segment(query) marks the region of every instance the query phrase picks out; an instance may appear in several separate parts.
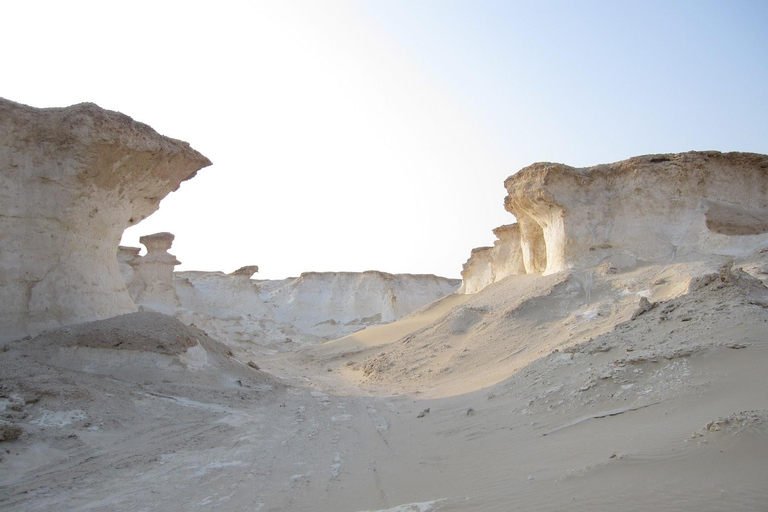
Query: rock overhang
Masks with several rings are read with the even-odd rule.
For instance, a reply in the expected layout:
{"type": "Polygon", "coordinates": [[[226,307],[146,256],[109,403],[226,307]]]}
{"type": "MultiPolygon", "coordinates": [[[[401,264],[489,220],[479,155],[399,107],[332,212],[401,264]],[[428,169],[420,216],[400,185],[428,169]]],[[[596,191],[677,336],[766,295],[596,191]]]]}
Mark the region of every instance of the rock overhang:
{"type": "Polygon", "coordinates": [[[714,150],[688,153],[645,155],[614,163],[581,168],[550,162],[535,163],[507,178],[504,183],[508,193],[504,200],[505,209],[516,216],[517,223],[495,228],[497,239],[493,249],[474,252],[464,267],[462,290],[469,294],[511,274],[550,274],[565,270],[604,267],[612,271],[626,270],[645,263],[671,262],[680,257],[696,258],[704,255],[730,257],[743,255],[768,247],[768,156],[754,153],[721,153],[714,150]]]}
{"type": "Polygon", "coordinates": [[[123,284],[116,257],[119,240],[124,230],[157,210],[160,200],[212,162],[184,142],[161,135],[148,126],[120,113],[103,109],[90,102],[62,108],[36,108],[0,98],[0,167],[3,171],[0,198],[0,237],[4,249],[0,267],[2,318],[1,339],[11,339],[66,324],[100,319],[137,310],[123,284]]]}

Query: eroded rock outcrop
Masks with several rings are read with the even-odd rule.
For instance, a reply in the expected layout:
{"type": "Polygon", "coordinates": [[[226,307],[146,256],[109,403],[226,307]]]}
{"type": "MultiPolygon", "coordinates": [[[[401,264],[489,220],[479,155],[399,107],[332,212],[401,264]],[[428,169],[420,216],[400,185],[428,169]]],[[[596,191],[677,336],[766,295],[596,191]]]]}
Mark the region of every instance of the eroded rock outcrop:
{"type": "Polygon", "coordinates": [[[173,266],[179,263],[175,257],[167,253],[173,237],[169,232],[140,238],[148,249],[147,256],[139,257],[135,248],[123,248],[119,254],[125,275],[130,277],[126,283],[136,303],[143,310],[155,311],[175,316],[186,324],[200,327],[211,335],[228,343],[240,356],[247,355],[258,347],[289,348],[295,344],[312,344],[346,335],[367,327],[397,320],[425,305],[455,291],[460,281],[429,275],[391,274],[375,271],[361,272],[307,272],[298,277],[279,280],[255,280],[250,277],[259,270],[255,265],[245,266],[231,273],[192,271],[173,272],[173,266]]]}
{"type": "Polygon", "coordinates": [[[517,217],[520,228],[523,259],[527,273],[552,273],[569,268],[589,268],[604,264],[618,270],[634,267],[637,263],[663,262],[698,254],[737,256],[768,246],[768,156],[744,153],[690,152],[678,154],[640,156],[616,163],[584,168],[574,168],[562,164],[538,163],[525,168],[505,181],[508,195],[505,201],[506,209],[517,217]]]}
{"type": "Polygon", "coordinates": [[[392,322],[441,297],[454,292],[459,285],[458,281],[430,275],[392,274],[376,271],[359,272],[308,272],[270,293],[268,300],[277,321],[291,324],[322,336],[325,331],[346,334],[370,325],[392,322]],[[348,328],[339,330],[344,324],[348,328]]]}
{"type": "Polygon", "coordinates": [[[182,306],[185,310],[203,314],[217,318],[230,318],[243,316],[257,318],[267,317],[269,312],[267,307],[259,296],[259,288],[256,282],[251,279],[252,275],[258,271],[258,266],[253,265],[243,267],[229,274],[221,272],[210,272],[188,271],[175,273],[174,285],[182,306]]]}
{"type": "Polygon", "coordinates": [[[493,247],[484,247],[473,249],[469,259],[463,266],[462,275],[462,285],[458,293],[472,294],[479,291],[491,284],[511,275],[517,275],[526,273],[521,250],[519,224],[510,224],[497,227],[492,231],[497,237],[493,247]]]}
{"type": "Polygon", "coordinates": [[[474,293],[508,275],[523,274],[550,274],[569,269],[597,269],[604,273],[620,272],[647,263],[664,263],[707,256],[733,257],[746,255],[768,246],[768,156],[746,153],[691,152],[678,154],[642,156],[619,162],[586,168],[575,168],[555,163],[535,163],[504,181],[508,192],[504,207],[517,218],[518,223],[494,230],[499,239],[493,248],[476,249],[464,267],[462,292],[474,293]]]}
{"type": "Polygon", "coordinates": [[[526,273],[521,250],[519,224],[508,224],[494,229],[493,232],[497,237],[491,255],[491,263],[494,273],[494,280],[498,281],[510,275],[517,275],[526,273]]]}
{"type": "Polygon", "coordinates": [[[138,262],[140,257],[139,255],[141,248],[137,247],[123,246],[119,246],[117,256],[119,268],[125,283],[130,283],[133,281],[135,273],[133,268],[138,262]]]}
{"type": "Polygon", "coordinates": [[[142,309],[169,314],[173,314],[181,305],[174,286],[173,279],[174,267],[181,263],[176,257],[168,252],[175,238],[173,234],[166,232],[143,236],[139,239],[148,251],[144,257],[137,256],[132,259],[130,264],[134,270],[134,274],[128,286],[129,291],[136,304],[141,304],[142,309]]]}
{"type": "Polygon", "coordinates": [[[494,274],[491,262],[491,254],[494,247],[480,247],[472,249],[469,259],[465,263],[461,272],[462,278],[462,284],[458,293],[472,294],[486,287],[494,282],[494,274]]]}
{"type": "Polygon", "coordinates": [[[118,244],[124,229],[142,220],[156,210],[161,199],[211,162],[186,143],[160,135],[151,128],[120,113],[105,110],[89,102],[64,108],[38,109],[0,98],[0,214],[0,339],[14,339],[62,325],[105,318],[137,310],[124,284],[116,256],[118,244]]]}

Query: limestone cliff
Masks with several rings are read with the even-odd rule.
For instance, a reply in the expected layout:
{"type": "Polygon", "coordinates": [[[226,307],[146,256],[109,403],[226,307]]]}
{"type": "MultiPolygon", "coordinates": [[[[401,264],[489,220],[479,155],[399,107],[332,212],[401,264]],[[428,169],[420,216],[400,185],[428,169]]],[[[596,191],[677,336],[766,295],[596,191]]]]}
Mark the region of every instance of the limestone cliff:
{"type": "Polygon", "coordinates": [[[713,254],[736,256],[768,245],[768,156],[744,153],[691,152],[678,154],[640,156],[616,163],[585,168],[575,168],[560,164],[538,163],[525,168],[505,181],[508,195],[505,201],[506,209],[515,215],[520,225],[522,254],[527,273],[550,274],[568,268],[589,268],[604,264],[617,268],[631,268],[638,263],[662,262],[697,254],[713,254]]]}
{"type": "Polygon", "coordinates": [[[183,322],[200,327],[214,337],[225,341],[240,355],[247,355],[258,347],[283,350],[291,347],[284,343],[311,344],[343,336],[367,327],[397,320],[425,305],[455,291],[459,281],[430,275],[391,274],[374,271],[362,272],[307,272],[299,277],[273,281],[250,279],[259,268],[254,265],[243,267],[231,273],[191,271],[173,272],[173,266],[179,262],[168,253],[173,237],[169,232],[141,237],[148,250],[147,256],[139,257],[137,248],[121,248],[119,255],[127,286],[140,309],[174,315],[183,322]]]}
{"type": "Polygon", "coordinates": [[[258,271],[258,267],[254,265],[243,267],[229,274],[221,272],[205,272],[193,271],[177,272],[174,277],[175,288],[184,309],[217,318],[230,318],[242,316],[251,316],[255,318],[262,318],[269,317],[269,310],[259,296],[259,288],[256,282],[251,279],[252,275],[258,271]]]}
{"type": "Polygon", "coordinates": [[[420,307],[455,291],[458,281],[430,275],[392,274],[375,271],[359,272],[308,272],[270,293],[268,300],[277,321],[291,324],[322,336],[323,326],[340,324],[350,326],[344,334],[369,325],[391,322],[407,315],[420,307]]]}
{"type": "Polygon", "coordinates": [[[621,162],[585,168],[576,168],[554,163],[536,163],[509,177],[504,183],[508,192],[504,207],[517,218],[517,223],[494,230],[499,239],[493,247],[474,250],[462,273],[464,293],[474,293],[508,275],[523,274],[552,274],[563,270],[600,268],[604,272],[627,270],[642,264],[670,262],[683,259],[695,259],[705,255],[729,257],[745,255],[768,246],[768,156],[748,153],[722,153],[711,151],[635,157],[621,162]]]}
{"type": "Polygon", "coordinates": [[[142,220],[156,210],[161,199],[211,162],[184,142],[162,136],[149,127],[117,112],[107,111],[89,102],[65,108],[39,109],[0,98],[0,248],[0,339],[17,338],[61,325],[105,318],[137,310],[125,287],[116,256],[119,241],[124,229],[142,220]]]}

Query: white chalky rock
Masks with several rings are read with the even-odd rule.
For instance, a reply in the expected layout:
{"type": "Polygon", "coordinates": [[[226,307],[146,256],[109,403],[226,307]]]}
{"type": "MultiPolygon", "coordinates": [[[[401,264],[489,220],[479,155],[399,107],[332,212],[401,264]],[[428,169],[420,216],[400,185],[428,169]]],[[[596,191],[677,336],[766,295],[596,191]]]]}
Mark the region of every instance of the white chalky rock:
{"type": "Polygon", "coordinates": [[[128,288],[136,304],[140,304],[144,309],[167,314],[172,314],[181,307],[173,282],[173,271],[175,266],[180,264],[176,257],[168,252],[175,238],[173,234],[165,232],[140,237],[140,242],[148,249],[145,257],[137,257],[132,260],[134,275],[128,288]]]}
{"type": "Polygon", "coordinates": [[[667,262],[682,256],[691,257],[700,254],[735,256],[744,255],[768,245],[768,156],[748,153],[721,153],[712,151],[636,157],[616,163],[578,169],[561,164],[539,163],[525,168],[505,181],[508,194],[505,203],[506,209],[515,215],[520,225],[522,251],[527,272],[549,274],[570,268],[592,268],[608,262],[621,269],[645,262],[667,262]]]}
{"type": "Polygon", "coordinates": [[[124,229],[142,220],[156,210],[161,199],[211,162],[184,142],[162,136],[149,127],[117,112],[107,111],[89,102],[65,108],[39,109],[0,98],[0,284],[0,340],[15,339],[58,326],[99,319],[137,310],[126,289],[116,256],[119,241],[124,229]]]}
{"type": "Polygon", "coordinates": [[[624,161],[586,168],[576,168],[554,163],[536,163],[509,177],[505,182],[508,193],[504,207],[517,218],[517,224],[501,227],[495,247],[475,249],[464,267],[462,293],[474,293],[508,275],[525,274],[552,274],[563,270],[601,268],[608,272],[627,270],[644,263],[663,263],[706,256],[739,257],[768,247],[768,156],[748,153],[722,153],[710,151],[636,157],[624,161]]]}

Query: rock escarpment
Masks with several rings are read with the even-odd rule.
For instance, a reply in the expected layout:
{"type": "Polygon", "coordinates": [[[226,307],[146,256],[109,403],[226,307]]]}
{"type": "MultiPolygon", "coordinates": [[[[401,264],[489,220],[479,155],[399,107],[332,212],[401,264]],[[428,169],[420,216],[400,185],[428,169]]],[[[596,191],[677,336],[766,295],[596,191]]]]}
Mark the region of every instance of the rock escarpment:
{"type": "Polygon", "coordinates": [[[259,294],[260,290],[257,282],[251,279],[252,275],[258,272],[258,266],[252,265],[243,267],[229,274],[221,272],[208,272],[188,271],[176,273],[174,277],[174,286],[184,309],[218,318],[228,318],[244,316],[249,316],[261,318],[269,316],[269,311],[259,294]]]}
{"type": "Polygon", "coordinates": [[[395,321],[423,306],[455,291],[460,281],[429,275],[391,274],[375,271],[361,272],[307,272],[298,277],[281,280],[255,280],[250,277],[259,270],[255,265],[243,267],[231,273],[191,271],[172,272],[178,260],[167,252],[174,238],[169,232],[141,237],[148,250],[147,255],[140,258],[138,248],[121,247],[118,255],[128,290],[141,310],[159,312],[175,316],[188,325],[194,324],[214,337],[230,343],[233,348],[247,352],[257,346],[284,349],[286,342],[315,343],[343,336],[370,326],[395,321]]]}
{"type": "Polygon", "coordinates": [[[475,253],[465,266],[463,291],[470,294],[499,279],[497,275],[521,273],[532,274],[552,274],[563,270],[599,268],[606,272],[626,270],[643,264],[664,263],[707,256],[737,257],[768,247],[768,156],[748,153],[723,153],[711,151],[642,156],[615,163],[582,168],[552,163],[537,163],[523,169],[505,181],[507,192],[505,208],[517,218],[519,235],[512,235],[519,241],[510,246],[510,259],[500,258],[488,263],[491,251],[475,253]],[[507,271],[498,271],[506,265],[507,271]]]}
{"type": "Polygon", "coordinates": [[[100,319],[135,311],[136,307],[126,289],[116,257],[118,244],[124,229],[142,220],[156,210],[161,199],[211,162],[184,142],[162,136],[149,127],[117,112],[107,111],[89,102],[65,108],[38,109],[0,98],[0,213],[0,311],[0,339],[14,339],[62,325],[100,319]]]}
{"type": "Polygon", "coordinates": [[[342,324],[352,328],[343,334],[371,325],[396,321],[423,306],[455,291],[459,284],[458,280],[452,280],[432,275],[392,274],[376,271],[359,272],[308,272],[271,292],[267,300],[275,314],[275,319],[322,335],[325,325],[333,326],[342,324]]]}
{"type": "Polygon", "coordinates": [[[619,268],[630,268],[639,263],[672,261],[676,258],[698,254],[740,255],[768,245],[768,156],[743,153],[690,152],[679,154],[642,156],[615,163],[579,169],[560,164],[539,163],[523,169],[505,181],[508,194],[505,203],[506,209],[516,216],[521,227],[521,244],[526,272],[552,273],[568,268],[588,268],[607,263],[619,268]]]}

